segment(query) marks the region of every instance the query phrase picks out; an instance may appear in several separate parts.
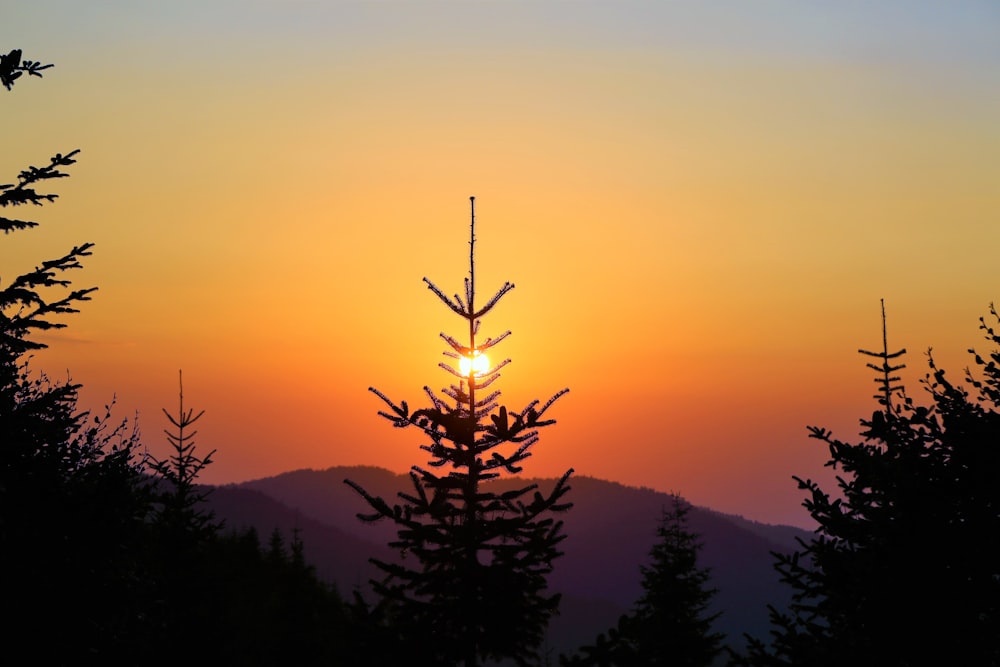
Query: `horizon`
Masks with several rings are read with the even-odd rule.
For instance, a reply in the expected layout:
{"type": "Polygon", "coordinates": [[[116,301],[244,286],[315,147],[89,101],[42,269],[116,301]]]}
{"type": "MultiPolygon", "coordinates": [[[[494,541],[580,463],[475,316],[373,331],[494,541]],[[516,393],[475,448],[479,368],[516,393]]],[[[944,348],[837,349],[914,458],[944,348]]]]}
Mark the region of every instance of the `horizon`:
{"type": "MultiPolygon", "coordinates": [[[[251,485],[256,482],[302,472],[311,472],[322,473],[338,469],[373,469],[389,473],[398,477],[405,477],[409,471],[397,472],[379,465],[354,464],[356,465],[336,465],[321,469],[313,468],[299,468],[261,477],[232,482],[213,483],[209,486],[219,487],[251,485]]],[[[770,523],[736,513],[724,512],[712,507],[691,503],[692,507],[725,516],[738,518],[749,522],[779,527],[790,527],[812,532],[816,527],[816,523],[810,523],[811,517],[805,514],[805,520],[801,525],[792,523],[770,523]]],[[[681,494],[676,494],[672,491],[653,488],[648,486],[631,484],[589,475],[574,473],[569,480],[570,488],[576,479],[582,478],[615,485],[628,489],[651,492],[670,496],[678,495],[686,501],[691,502],[681,494]]],[[[516,479],[557,482],[558,477],[517,474],[488,481],[486,484],[516,479]]],[[[567,501],[573,503],[572,487],[567,501]]],[[[359,502],[358,509],[364,509],[364,505],[359,502]]]]}
{"type": "Polygon", "coordinates": [[[522,475],[552,479],[564,471],[683,496],[697,506],[762,522],[800,526],[810,520],[792,475],[833,482],[824,445],[807,437],[806,425],[826,426],[846,441],[858,441],[858,421],[876,410],[871,372],[856,350],[881,348],[880,298],[886,301],[889,349],[907,348],[904,382],[919,403],[928,347],[953,378],[970,364],[968,348],[983,348],[977,321],[997,298],[992,250],[1000,239],[1000,126],[1000,8],[984,1],[948,8],[929,3],[771,4],[723,8],[720,3],[433,3],[212,2],[143,7],[106,3],[24,3],[7,11],[0,38],[32,59],[54,64],[40,80],[25,76],[4,100],[5,120],[24,129],[4,153],[6,179],[57,152],[82,149],[70,176],[48,188],[60,198],[36,215],[41,227],[12,237],[0,251],[8,276],[86,240],[97,244],[73,286],[100,288],[32,360],[33,370],[82,383],[81,406],[97,410],[116,397],[116,417],[138,417],[149,451],[166,452],[161,409],[177,406],[177,370],[184,372],[185,404],[205,412],[196,441],[200,451],[218,450],[204,483],[238,483],[294,470],[370,464],[399,473],[426,462],[415,433],[395,433],[376,413],[383,406],[367,387],[417,403],[424,385],[443,386],[439,332],[454,333],[460,325],[420,282],[426,276],[451,295],[466,273],[468,196],[477,196],[477,278],[485,295],[509,280],[518,286],[483,324],[486,336],[514,330],[497,355],[514,359],[498,384],[512,410],[568,387],[522,475]]]}

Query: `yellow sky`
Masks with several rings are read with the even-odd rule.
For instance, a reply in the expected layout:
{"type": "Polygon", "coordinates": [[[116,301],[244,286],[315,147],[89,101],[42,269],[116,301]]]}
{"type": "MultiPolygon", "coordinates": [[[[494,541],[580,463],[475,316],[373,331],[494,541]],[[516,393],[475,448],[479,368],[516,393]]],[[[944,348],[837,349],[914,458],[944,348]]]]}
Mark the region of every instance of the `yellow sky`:
{"type": "Polygon", "coordinates": [[[88,240],[97,250],[76,280],[101,289],[34,365],[84,383],[87,404],[101,405],[116,394],[122,417],[137,412],[150,450],[163,451],[161,408],[176,405],[176,370],[184,368],[187,404],[205,409],[198,442],[219,451],[206,481],[235,481],[306,467],[369,463],[400,470],[423,461],[416,433],[396,432],[380,419],[368,385],[417,403],[424,385],[445,386],[438,332],[460,333],[462,324],[422,286],[425,275],[453,294],[467,271],[468,195],[477,196],[477,275],[482,295],[510,279],[517,287],[484,324],[486,334],[515,331],[496,353],[513,359],[500,384],[512,408],[570,386],[525,472],[549,477],[565,470],[683,493],[696,503],[765,520],[804,521],[792,475],[822,477],[823,448],[805,438],[807,424],[827,425],[849,439],[871,407],[872,380],[856,350],[880,346],[879,298],[887,299],[891,347],[907,347],[912,394],[928,347],[956,374],[970,362],[963,351],[978,343],[977,320],[998,295],[995,254],[1000,235],[1000,15],[988,2],[950,9],[888,2],[877,13],[861,4],[762,3],[754,10],[707,3],[579,2],[503,3],[215,2],[142,10],[123,3],[97,3],[85,13],[70,2],[18,7],[0,29],[3,47],[57,65],[41,80],[21,81],[0,106],[7,132],[1,167],[7,178],[56,152],[82,148],[71,179],[56,184],[59,203],[33,212],[44,226],[3,239],[0,280],[88,240]]]}

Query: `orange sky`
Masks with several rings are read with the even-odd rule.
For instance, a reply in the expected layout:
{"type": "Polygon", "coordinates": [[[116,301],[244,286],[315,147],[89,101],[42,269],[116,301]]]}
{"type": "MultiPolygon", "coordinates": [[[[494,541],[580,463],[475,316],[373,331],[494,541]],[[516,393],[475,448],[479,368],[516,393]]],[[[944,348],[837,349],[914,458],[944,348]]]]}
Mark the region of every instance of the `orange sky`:
{"type": "Polygon", "coordinates": [[[3,239],[0,280],[88,240],[97,252],[74,278],[101,290],[32,363],[82,383],[88,406],[118,398],[117,415],[138,414],[149,450],[164,452],[162,407],[175,407],[177,369],[184,368],[187,404],[205,410],[197,442],[219,450],[206,482],[240,481],[302,467],[371,463],[401,471],[423,460],[416,432],[396,432],[374,414],[381,406],[367,386],[418,403],[423,385],[445,386],[438,332],[461,333],[461,323],[421,284],[425,275],[453,294],[467,271],[468,195],[477,196],[480,294],[511,280],[518,286],[483,324],[487,334],[515,331],[496,353],[513,359],[499,385],[512,408],[570,386],[525,473],[554,476],[573,466],[578,473],[683,493],[693,502],[767,521],[805,522],[792,475],[823,477],[824,449],[806,438],[806,424],[826,425],[848,439],[873,406],[871,377],[856,349],[880,346],[879,298],[887,299],[891,347],[907,347],[911,393],[917,393],[927,347],[956,374],[970,362],[964,350],[980,343],[977,320],[997,296],[996,252],[1000,231],[1000,11],[987,2],[952,7],[917,3],[763,3],[731,8],[720,3],[584,2],[180,2],[153,9],[122,3],[32,3],[4,12],[2,46],[57,66],[1,97],[7,136],[0,169],[7,179],[56,152],[83,149],[55,205],[31,212],[44,226],[3,239]]]}

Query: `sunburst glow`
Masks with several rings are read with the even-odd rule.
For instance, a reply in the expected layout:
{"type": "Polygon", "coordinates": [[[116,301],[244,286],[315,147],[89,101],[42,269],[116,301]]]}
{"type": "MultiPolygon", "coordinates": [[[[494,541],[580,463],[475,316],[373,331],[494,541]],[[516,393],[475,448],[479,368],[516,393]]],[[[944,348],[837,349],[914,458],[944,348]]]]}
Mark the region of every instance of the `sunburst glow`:
{"type": "Polygon", "coordinates": [[[469,376],[471,373],[477,376],[485,374],[490,368],[490,364],[487,355],[474,351],[472,357],[464,356],[459,359],[459,370],[463,376],[469,376]]]}

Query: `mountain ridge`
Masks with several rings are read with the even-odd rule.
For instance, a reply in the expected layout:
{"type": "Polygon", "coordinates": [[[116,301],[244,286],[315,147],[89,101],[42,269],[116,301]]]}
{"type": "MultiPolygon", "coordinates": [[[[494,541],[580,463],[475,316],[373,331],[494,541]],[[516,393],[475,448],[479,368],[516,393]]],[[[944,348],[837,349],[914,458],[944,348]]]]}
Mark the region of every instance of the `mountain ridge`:
{"type": "MultiPolygon", "coordinates": [[[[374,466],[336,466],[322,470],[300,469],[245,482],[214,487],[209,497],[211,509],[233,529],[254,525],[264,538],[276,528],[284,533],[297,529],[304,544],[306,557],[320,575],[336,584],[342,593],[367,590],[367,580],[381,575],[368,559],[398,560],[398,555],[386,545],[396,534],[395,526],[388,522],[364,523],[356,517],[369,509],[363,498],[343,481],[350,478],[371,494],[394,504],[397,493],[413,486],[409,476],[374,466]]],[[[571,477],[567,498],[575,507],[557,517],[564,521],[563,555],[556,561],[549,582],[550,589],[564,595],[560,614],[550,625],[549,644],[559,651],[570,651],[614,625],[619,615],[628,611],[641,594],[640,565],[646,564],[662,510],[673,494],[581,475],[571,477]]],[[[788,552],[796,547],[796,538],[807,538],[812,534],[797,527],[766,524],[694,505],[690,517],[690,527],[703,541],[700,564],[712,571],[711,585],[718,589],[712,610],[723,612],[716,625],[735,647],[741,647],[744,632],[765,639],[768,630],[767,605],[786,606],[789,596],[779,582],[770,552],[788,552]]],[[[488,482],[501,488],[534,483],[545,489],[555,483],[555,478],[515,477],[488,482]]]]}

